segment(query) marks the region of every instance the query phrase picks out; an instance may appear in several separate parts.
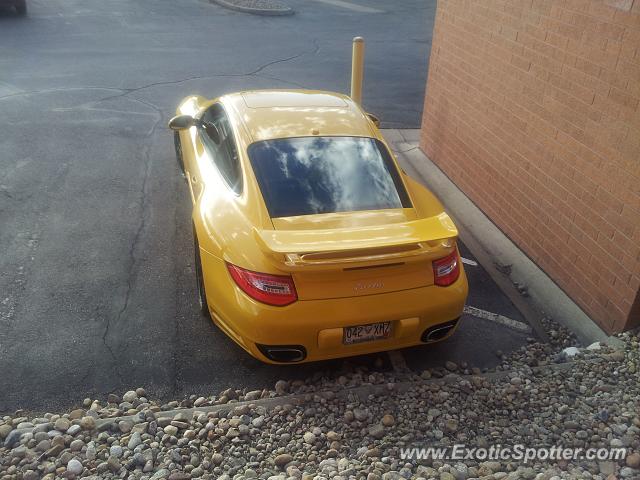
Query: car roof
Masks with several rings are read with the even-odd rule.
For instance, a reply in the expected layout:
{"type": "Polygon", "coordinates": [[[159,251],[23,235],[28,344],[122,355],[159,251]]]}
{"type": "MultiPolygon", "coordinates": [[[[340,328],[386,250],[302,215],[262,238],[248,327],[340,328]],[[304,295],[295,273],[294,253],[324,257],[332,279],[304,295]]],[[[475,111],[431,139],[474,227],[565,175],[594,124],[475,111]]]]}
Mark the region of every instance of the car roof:
{"type": "Polygon", "coordinates": [[[252,141],[320,135],[321,136],[376,136],[371,122],[361,108],[349,96],[331,92],[307,90],[254,90],[225,95],[220,99],[230,113],[236,120],[244,125],[252,141]]]}

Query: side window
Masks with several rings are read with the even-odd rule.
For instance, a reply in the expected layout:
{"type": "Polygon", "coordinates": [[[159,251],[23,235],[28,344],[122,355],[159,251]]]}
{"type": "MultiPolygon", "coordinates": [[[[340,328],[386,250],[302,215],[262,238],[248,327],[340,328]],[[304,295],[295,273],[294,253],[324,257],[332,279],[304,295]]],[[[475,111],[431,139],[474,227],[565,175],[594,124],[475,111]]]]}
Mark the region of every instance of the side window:
{"type": "Polygon", "coordinates": [[[199,132],[204,144],[221,174],[232,190],[236,193],[240,193],[242,189],[242,174],[233,132],[227,116],[224,110],[220,104],[214,104],[203,115],[202,120],[207,123],[213,124],[218,134],[218,138],[212,138],[204,128],[199,128],[199,132]]]}

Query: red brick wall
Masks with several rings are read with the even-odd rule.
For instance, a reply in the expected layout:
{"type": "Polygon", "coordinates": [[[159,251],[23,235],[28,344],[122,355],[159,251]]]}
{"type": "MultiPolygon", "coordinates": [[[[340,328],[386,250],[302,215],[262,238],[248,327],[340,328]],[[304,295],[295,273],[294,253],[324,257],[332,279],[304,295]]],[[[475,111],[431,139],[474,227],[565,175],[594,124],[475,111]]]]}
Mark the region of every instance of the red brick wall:
{"type": "Polygon", "coordinates": [[[422,128],[421,149],[523,250],[607,332],[620,331],[640,322],[637,297],[640,285],[640,0],[438,0],[422,128]]]}

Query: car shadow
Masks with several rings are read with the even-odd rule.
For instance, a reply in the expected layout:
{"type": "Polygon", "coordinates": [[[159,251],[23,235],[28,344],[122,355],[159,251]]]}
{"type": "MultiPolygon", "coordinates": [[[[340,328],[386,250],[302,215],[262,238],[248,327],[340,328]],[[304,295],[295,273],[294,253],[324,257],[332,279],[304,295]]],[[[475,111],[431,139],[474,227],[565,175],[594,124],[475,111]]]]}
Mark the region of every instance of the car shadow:
{"type": "MultiPolygon", "coordinates": [[[[203,348],[193,348],[192,342],[189,352],[189,361],[181,365],[176,384],[178,393],[186,396],[191,394],[216,393],[228,387],[255,389],[273,389],[276,381],[282,379],[292,382],[298,381],[319,386],[321,390],[324,385],[339,384],[339,376],[361,372],[363,381],[367,382],[366,375],[377,372],[389,372],[394,369],[388,353],[384,352],[338,359],[287,365],[266,364],[252,357],[211,322],[201,318],[202,322],[209,324],[200,330],[203,348]]],[[[464,315],[456,333],[442,342],[427,344],[400,350],[407,367],[406,372],[419,373],[426,369],[443,369],[446,361],[453,361],[460,365],[482,369],[495,367],[501,362],[500,353],[507,353],[527,344],[527,334],[503,328],[489,321],[464,315]]]]}

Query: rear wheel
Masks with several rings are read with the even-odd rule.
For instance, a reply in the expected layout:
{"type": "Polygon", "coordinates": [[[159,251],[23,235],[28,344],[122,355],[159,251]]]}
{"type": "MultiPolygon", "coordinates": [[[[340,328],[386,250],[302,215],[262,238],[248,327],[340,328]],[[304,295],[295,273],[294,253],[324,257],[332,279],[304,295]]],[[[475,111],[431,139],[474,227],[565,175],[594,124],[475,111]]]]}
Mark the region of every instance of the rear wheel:
{"type": "Polygon", "coordinates": [[[208,306],[202,271],[202,265],[200,252],[199,245],[196,234],[195,228],[193,234],[194,240],[194,244],[195,258],[194,258],[196,278],[198,290],[198,296],[200,307],[201,313],[208,318],[210,318],[210,314],[208,306]]]}
{"type": "Polygon", "coordinates": [[[177,162],[182,173],[184,175],[185,171],[183,158],[181,145],[179,133],[178,132],[174,132],[174,144],[177,162]]]}
{"type": "Polygon", "coordinates": [[[27,9],[26,0],[20,0],[15,4],[15,8],[18,14],[22,15],[26,15],[27,11],[27,9]]]}

